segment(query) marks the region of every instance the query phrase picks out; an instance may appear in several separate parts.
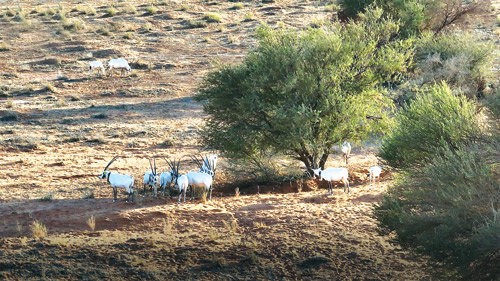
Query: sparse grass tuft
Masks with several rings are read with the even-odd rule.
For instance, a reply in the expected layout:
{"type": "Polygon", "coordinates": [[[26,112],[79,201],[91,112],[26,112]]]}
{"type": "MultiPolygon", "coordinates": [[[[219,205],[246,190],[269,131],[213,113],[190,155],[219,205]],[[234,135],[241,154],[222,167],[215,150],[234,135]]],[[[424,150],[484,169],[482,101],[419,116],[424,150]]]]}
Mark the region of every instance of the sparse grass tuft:
{"type": "Polygon", "coordinates": [[[255,16],[254,14],[250,12],[251,13],[247,13],[244,17],[244,21],[246,22],[255,20],[255,16]]]}
{"type": "Polygon", "coordinates": [[[111,31],[106,27],[103,27],[99,29],[98,28],[97,32],[104,36],[109,36],[111,35],[111,31]]]}
{"type": "Polygon", "coordinates": [[[89,227],[92,231],[95,231],[96,224],[94,215],[91,215],[89,219],[88,218],[86,222],[89,227]]]}
{"type": "Polygon", "coordinates": [[[238,197],[240,196],[240,192],[239,187],[236,187],[235,190],[235,197],[239,198],[238,197]]]}
{"type": "Polygon", "coordinates": [[[42,239],[46,237],[47,235],[47,230],[45,226],[40,222],[36,220],[34,220],[30,227],[32,232],[32,237],[33,237],[37,239],[42,239]]]}
{"type": "Polygon", "coordinates": [[[51,192],[47,192],[44,196],[40,198],[40,201],[44,201],[48,202],[54,200],[54,194],[51,192]]]}
{"type": "Polygon", "coordinates": [[[133,39],[134,37],[132,32],[127,32],[121,37],[124,39],[133,39]]]}
{"type": "Polygon", "coordinates": [[[202,28],[207,26],[206,22],[202,21],[189,20],[187,24],[189,28],[202,28]]]}
{"type": "Polygon", "coordinates": [[[339,9],[341,8],[337,5],[335,4],[332,4],[325,6],[324,10],[327,12],[333,12],[341,10],[339,9]]]}
{"type": "Polygon", "coordinates": [[[179,7],[179,10],[182,11],[186,11],[190,10],[190,6],[186,5],[183,5],[179,7]]]}
{"type": "Polygon", "coordinates": [[[122,12],[129,14],[135,14],[137,13],[137,9],[132,4],[128,3],[126,3],[121,9],[122,12]]]}
{"type": "MultiPolygon", "coordinates": [[[[89,188],[85,190],[84,190],[82,198],[85,199],[93,199],[95,198],[94,191],[94,190],[89,188]]],[[[77,139],[77,141],[81,140],[78,138],[74,138],[72,139],[77,139]]]]}
{"type": "Polygon", "coordinates": [[[226,266],[227,264],[227,262],[223,255],[218,255],[214,253],[210,256],[210,262],[213,267],[221,268],[226,266]]]}
{"type": "Polygon", "coordinates": [[[72,19],[68,20],[64,20],[63,23],[63,27],[65,30],[76,31],[85,29],[85,26],[83,22],[79,19],[72,19]]]}
{"type": "Polygon", "coordinates": [[[78,12],[79,14],[86,15],[94,15],[96,14],[96,10],[91,6],[87,4],[88,5],[84,5],[80,4],[81,5],[78,5],[71,10],[74,12],[78,12]]]}
{"type": "Polygon", "coordinates": [[[6,103],[6,108],[13,108],[13,101],[11,100],[7,100],[6,103]]]}
{"type": "Polygon", "coordinates": [[[208,13],[204,15],[203,19],[208,22],[211,23],[216,23],[221,22],[221,16],[219,14],[213,13],[208,13]]]}
{"type": "Polygon", "coordinates": [[[146,14],[151,15],[152,15],[156,14],[158,10],[154,5],[151,5],[147,7],[146,10],[146,14]]]}
{"type": "Polygon", "coordinates": [[[46,83],[44,86],[44,89],[49,92],[53,93],[57,93],[57,88],[51,84],[50,83],[46,83]]]}
{"type": "Polygon", "coordinates": [[[231,9],[236,10],[238,10],[244,8],[244,4],[242,3],[235,3],[231,8],[231,9]]]}
{"type": "Polygon", "coordinates": [[[110,7],[106,9],[105,12],[105,16],[110,17],[112,17],[116,15],[117,14],[117,10],[113,7],[110,7]]]}

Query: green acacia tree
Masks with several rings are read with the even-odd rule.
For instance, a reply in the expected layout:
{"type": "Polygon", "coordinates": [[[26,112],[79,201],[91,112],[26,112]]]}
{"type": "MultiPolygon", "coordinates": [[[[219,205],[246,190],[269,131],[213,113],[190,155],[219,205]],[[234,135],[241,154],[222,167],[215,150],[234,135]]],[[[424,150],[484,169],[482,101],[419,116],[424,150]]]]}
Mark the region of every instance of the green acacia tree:
{"type": "Polygon", "coordinates": [[[339,24],[303,31],[281,29],[273,30],[265,25],[257,30],[259,46],[246,56],[243,63],[233,66],[225,66],[207,75],[196,98],[204,103],[204,110],[209,117],[202,134],[205,144],[222,151],[236,158],[251,158],[260,152],[268,150],[287,154],[303,162],[308,170],[319,167],[323,168],[332,146],[345,139],[362,140],[370,134],[384,132],[390,123],[388,113],[392,106],[391,100],[385,96],[381,86],[384,82],[397,80],[411,62],[413,48],[410,40],[396,40],[399,26],[393,21],[382,18],[382,9],[373,9],[360,16],[362,20],[344,25],[339,24]]]}

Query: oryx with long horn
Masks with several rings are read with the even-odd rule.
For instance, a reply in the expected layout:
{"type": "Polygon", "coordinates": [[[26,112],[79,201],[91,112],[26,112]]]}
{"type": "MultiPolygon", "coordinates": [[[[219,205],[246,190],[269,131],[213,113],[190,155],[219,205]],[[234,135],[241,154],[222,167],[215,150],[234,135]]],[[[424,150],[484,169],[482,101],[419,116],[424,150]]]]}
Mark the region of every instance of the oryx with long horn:
{"type": "Polygon", "coordinates": [[[130,198],[133,203],[134,181],[133,177],[129,175],[125,175],[117,173],[112,173],[107,170],[112,163],[119,157],[115,156],[107,165],[104,169],[103,173],[98,178],[102,179],[106,178],[108,183],[110,184],[113,189],[113,193],[114,197],[113,202],[116,202],[117,198],[117,188],[124,188],[128,194],[126,202],[128,202],[130,198]]]}
{"type": "Polygon", "coordinates": [[[147,171],[144,176],[143,182],[144,192],[143,197],[146,193],[146,186],[150,186],[150,192],[154,187],[154,196],[158,195],[157,194],[157,187],[158,179],[156,163],[155,159],[153,157],[153,165],[150,158],[149,160],[148,158],[151,170],[152,171],[147,171]]]}
{"type": "Polygon", "coordinates": [[[205,192],[209,193],[209,201],[212,197],[212,190],[213,180],[215,175],[215,171],[212,167],[208,158],[201,157],[201,160],[196,157],[192,156],[191,159],[199,166],[200,170],[197,172],[193,171],[186,174],[189,182],[189,186],[191,187],[191,198],[193,198],[193,192],[195,187],[202,187],[205,192]],[[207,170],[211,172],[208,173],[204,171],[203,166],[206,162],[207,166],[207,170]]]}
{"type": "Polygon", "coordinates": [[[181,200],[181,196],[184,195],[184,204],[186,201],[186,196],[187,190],[189,186],[188,183],[188,179],[186,175],[181,175],[179,172],[180,160],[178,160],[176,164],[175,159],[173,162],[166,160],[170,167],[172,172],[172,180],[174,183],[174,187],[180,192],[179,195],[178,202],[179,204],[181,200]]]}

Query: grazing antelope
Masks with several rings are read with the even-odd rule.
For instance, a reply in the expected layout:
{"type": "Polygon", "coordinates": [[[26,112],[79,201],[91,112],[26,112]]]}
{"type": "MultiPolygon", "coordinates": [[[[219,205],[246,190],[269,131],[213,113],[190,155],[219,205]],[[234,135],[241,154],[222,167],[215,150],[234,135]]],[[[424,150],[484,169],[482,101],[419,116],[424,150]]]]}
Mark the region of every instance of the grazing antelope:
{"type": "Polygon", "coordinates": [[[121,75],[122,77],[125,71],[128,75],[129,72],[130,74],[131,68],[128,63],[124,58],[119,58],[117,59],[111,59],[108,63],[108,71],[111,77],[113,73],[113,69],[118,69],[121,71],[121,75]]]}
{"type": "Polygon", "coordinates": [[[347,166],[348,162],[348,158],[350,154],[351,148],[350,142],[344,141],[342,145],[341,150],[344,156],[345,163],[347,166]]]}
{"type": "Polygon", "coordinates": [[[344,194],[346,191],[346,186],[348,190],[348,193],[350,193],[350,190],[348,178],[348,172],[347,168],[328,168],[324,170],[318,169],[313,169],[315,176],[320,177],[321,180],[326,180],[329,184],[329,188],[327,194],[328,195],[332,194],[333,196],[333,188],[332,181],[342,181],[344,184],[344,194]]]}
{"type": "Polygon", "coordinates": [[[131,197],[133,203],[134,184],[134,180],[132,176],[128,175],[124,175],[117,173],[112,173],[107,170],[112,163],[119,157],[115,156],[107,165],[104,169],[103,173],[98,178],[102,179],[106,178],[108,183],[110,184],[113,189],[113,193],[114,197],[113,202],[116,202],[117,198],[117,188],[124,188],[128,194],[126,201],[127,203],[131,197]]]}
{"type": "Polygon", "coordinates": [[[105,69],[103,63],[99,61],[91,61],[89,64],[89,69],[90,71],[89,76],[91,76],[94,70],[98,71],[99,72],[103,75],[105,74],[105,69]]]}
{"type": "Polygon", "coordinates": [[[157,173],[156,162],[154,158],[153,159],[154,165],[154,169],[150,159],[149,160],[151,171],[147,171],[144,176],[143,182],[144,192],[143,197],[146,193],[146,186],[150,186],[150,192],[154,187],[154,196],[158,195],[157,194],[157,189],[158,177],[157,173]]]}

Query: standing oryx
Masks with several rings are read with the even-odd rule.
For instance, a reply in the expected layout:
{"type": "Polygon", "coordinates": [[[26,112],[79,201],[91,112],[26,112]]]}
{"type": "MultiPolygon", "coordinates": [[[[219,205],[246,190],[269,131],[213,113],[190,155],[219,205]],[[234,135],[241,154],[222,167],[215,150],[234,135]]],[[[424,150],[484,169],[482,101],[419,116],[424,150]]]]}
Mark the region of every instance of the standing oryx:
{"type": "MultiPolygon", "coordinates": [[[[173,181],[174,180],[173,176],[174,172],[171,168],[170,171],[166,172],[162,172],[159,179],[160,181],[160,188],[162,189],[162,193],[164,197],[166,188],[168,188],[173,181]]],[[[165,162],[166,160],[167,165],[171,165],[170,164],[168,160],[164,158],[165,162]]]]}
{"type": "Polygon", "coordinates": [[[320,169],[313,169],[314,174],[322,180],[324,180],[328,181],[329,185],[329,189],[328,190],[327,195],[333,194],[333,187],[332,182],[335,181],[342,181],[344,184],[344,194],[346,191],[346,187],[348,191],[350,194],[350,190],[348,178],[348,172],[347,168],[328,168],[324,170],[320,169]]]}
{"type": "Polygon", "coordinates": [[[345,141],[344,141],[341,147],[341,150],[344,156],[345,163],[347,166],[348,162],[348,159],[350,155],[351,149],[351,144],[349,142],[345,141]]]}
{"type": "Polygon", "coordinates": [[[144,192],[143,196],[145,196],[146,192],[146,186],[150,186],[150,192],[154,187],[154,196],[158,195],[157,194],[157,187],[158,179],[156,163],[155,159],[153,157],[154,169],[150,159],[149,160],[151,171],[147,171],[144,176],[143,182],[144,192]]]}
{"type": "Polygon", "coordinates": [[[103,173],[98,178],[102,179],[106,178],[108,183],[112,186],[113,190],[114,198],[113,202],[117,201],[117,188],[124,188],[128,194],[126,201],[127,203],[131,197],[133,203],[133,196],[134,190],[133,188],[134,184],[134,180],[132,176],[128,175],[124,175],[107,171],[108,167],[119,157],[115,156],[107,165],[104,169],[103,173]]]}
{"type": "Polygon", "coordinates": [[[176,164],[174,159],[173,163],[166,160],[170,167],[172,172],[172,180],[174,183],[174,187],[178,189],[180,193],[179,194],[178,202],[179,204],[181,200],[181,196],[184,195],[184,204],[186,201],[186,196],[187,190],[189,186],[188,181],[188,179],[186,175],[182,175],[179,173],[180,159],[176,164]]]}
{"type": "Polygon", "coordinates": [[[201,169],[197,172],[193,171],[186,174],[188,178],[189,182],[189,186],[191,187],[191,197],[193,198],[194,187],[202,187],[205,192],[209,193],[209,201],[212,197],[213,181],[215,174],[215,168],[213,167],[214,161],[209,161],[209,159],[201,157],[201,160],[196,157],[191,156],[191,158],[199,167],[201,169]]]}

